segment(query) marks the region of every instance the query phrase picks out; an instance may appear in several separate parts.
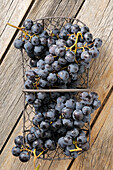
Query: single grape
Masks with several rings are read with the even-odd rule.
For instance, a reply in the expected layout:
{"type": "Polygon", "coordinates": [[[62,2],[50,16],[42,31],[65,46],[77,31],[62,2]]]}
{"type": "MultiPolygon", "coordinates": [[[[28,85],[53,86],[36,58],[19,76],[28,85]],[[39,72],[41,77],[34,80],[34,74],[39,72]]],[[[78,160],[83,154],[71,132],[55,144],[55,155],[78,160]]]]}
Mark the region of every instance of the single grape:
{"type": "Polygon", "coordinates": [[[28,151],[22,151],[19,156],[20,161],[22,162],[26,162],[30,160],[30,155],[28,151]]]}
{"type": "Polygon", "coordinates": [[[49,149],[50,150],[55,150],[56,148],[56,146],[55,141],[54,141],[50,139],[48,139],[45,143],[45,148],[49,149]]]}
{"type": "Polygon", "coordinates": [[[93,44],[96,48],[100,48],[102,45],[102,40],[100,38],[96,38],[93,40],[94,44],[93,44]]]}
{"type": "Polygon", "coordinates": [[[28,104],[32,104],[33,103],[35,99],[35,95],[31,93],[30,94],[26,94],[26,101],[28,104]]]}
{"type": "Polygon", "coordinates": [[[73,119],[76,120],[81,121],[83,118],[83,114],[81,110],[74,110],[73,115],[73,119]]]}
{"type": "Polygon", "coordinates": [[[18,146],[24,145],[23,144],[23,136],[17,136],[14,141],[14,143],[18,146]]]}
{"type": "Polygon", "coordinates": [[[16,146],[12,148],[12,154],[15,156],[19,156],[21,152],[20,148],[18,147],[20,146],[16,146]]]}
{"type": "Polygon", "coordinates": [[[28,51],[32,51],[33,50],[33,46],[31,42],[30,43],[29,41],[25,43],[24,46],[25,50],[28,51]]]}
{"type": "Polygon", "coordinates": [[[90,43],[91,42],[93,37],[91,33],[89,32],[88,32],[84,34],[84,39],[85,37],[86,42],[90,43]]]}
{"type": "Polygon", "coordinates": [[[26,19],[23,24],[23,28],[24,26],[26,30],[30,30],[33,24],[33,21],[30,19],[26,19]]]}
{"type": "Polygon", "coordinates": [[[83,26],[83,28],[82,26],[80,32],[83,34],[87,33],[88,31],[89,33],[89,28],[87,26],[83,26]]]}
{"type": "Polygon", "coordinates": [[[24,46],[24,41],[23,41],[20,39],[16,39],[14,42],[14,47],[18,49],[22,49],[24,46]]]}
{"type": "Polygon", "coordinates": [[[65,58],[69,63],[72,62],[76,61],[75,60],[75,53],[72,51],[66,51],[65,58]]]}
{"type": "Polygon", "coordinates": [[[31,41],[32,45],[37,46],[35,45],[39,45],[40,41],[39,43],[39,38],[37,36],[33,36],[35,37],[32,37],[31,41]]]}
{"type": "Polygon", "coordinates": [[[31,30],[34,34],[38,34],[42,33],[43,29],[41,24],[39,23],[34,24],[31,28],[31,30]]]}
{"type": "Polygon", "coordinates": [[[44,59],[46,64],[50,64],[54,62],[54,56],[53,58],[52,54],[50,54],[46,56],[45,59],[44,59]]]}
{"type": "Polygon", "coordinates": [[[80,32],[80,28],[79,25],[75,24],[71,26],[71,33],[76,33],[76,35],[79,30],[80,32]]]}

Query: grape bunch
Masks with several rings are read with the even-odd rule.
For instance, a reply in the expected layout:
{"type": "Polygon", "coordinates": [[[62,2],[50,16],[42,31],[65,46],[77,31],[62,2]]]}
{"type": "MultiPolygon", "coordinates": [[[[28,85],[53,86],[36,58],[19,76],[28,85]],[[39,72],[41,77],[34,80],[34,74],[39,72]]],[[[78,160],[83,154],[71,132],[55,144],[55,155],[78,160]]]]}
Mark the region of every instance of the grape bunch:
{"type": "MultiPolygon", "coordinates": [[[[64,89],[77,88],[80,83],[80,75],[86,72],[87,69],[90,68],[90,63],[93,58],[95,59],[99,57],[99,49],[102,44],[102,40],[98,38],[93,39],[93,36],[90,32],[89,28],[85,25],[81,27],[78,24],[66,23],[60,30],[56,27],[49,32],[43,28],[43,26],[39,23],[28,19],[23,22],[23,27],[17,27],[10,24],[9,25],[18,29],[22,31],[22,36],[14,41],[14,47],[20,50],[24,49],[29,57],[29,64],[31,68],[25,72],[25,78],[24,89],[64,89]]],[[[34,155],[34,159],[41,157],[41,155],[45,156],[48,152],[56,150],[57,147],[60,147],[65,155],[74,158],[78,156],[80,152],[89,150],[89,145],[84,128],[86,124],[90,123],[91,115],[94,111],[100,107],[101,103],[98,98],[98,94],[94,92],[89,93],[85,92],[81,93],[78,100],[76,93],[57,93],[59,92],[51,93],[53,92],[47,93],[42,92],[34,93],[30,92],[25,95],[27,103],[33,107],[35,111],[35,115],[32,119],[32,126],[29,131],[25,137],[21,136],[17,136],[14,141],[16,146],[12,150],[12,155],[19,157],[20,161],[25,162],[29,161],[30,157],[34,155]]]]}
{"type": "Polygon", "coordinates": [[[28,19],[24,21],[23,26],[22,28],[18,27],[17,28],[21,30],[23,32],[23,36],[22,36],[14,41],[14,44],[15,48],[20,49],[24,49],[29,57],[30,57],[30,62],[29,60],[30,65],[32,68],[37,67],[34,69],[34,73],[41,79],[41,83],[44,88],[54,88],[54,86],[58,87],[59,88],[75,88],[80,83],[79,76],[79,75],[83,73],[87,70],[86,69],[90,67],[90,61],[94,58],[98,58],[99,54],[99,48],[100,48],[102,44],[102,39],[98,38],[93,39],[93,37],[88,27],[86,26],[80,27],[79,25],[75,24],[67,23],[63,26],[61,30],[55,28],[48,32],[44,30],[42,25],[29,19],[28,19]]]}
{"type": "MultiPolygon", "coordinates": [[[[12,149],[12,154],[15,156],[19,156],[20,161],[25,162],[27,162],[35,149],[36,156],[38,156],[41,152],[43,155],[48,153],[47,152],[55,150],[58,145],[63,151],[65,155],[75,158],[78,156],[79,152],[88,150],[89,146],[89,142],[87,140],[86,134],[84,131],[84,126],[85,124],[90,122],[91,117],[91,113],[93,113],[96,109],[100,107],[100,100],[99,102],[97,93],[93,92],[89,93],[88,92],[84,92],[80,94],[80,101],[78,102],[74,94],[70,93],[64,93],[63,95],[60,93],[53,93],[51,94],[51,98],[45,93],[37,93],[35,97],[35,99],[32,104],[34,106],[35,110],[35,115],[32,120],[32,126],[29,133],[28,132],[25,139],[26,147],[27,148],[23,147],[23,137],[21,136],[16,137],[15,142],[16,146],[12,149]],[[46,100],[46,105],[44,105],[44,100],[46,100]],[[47,98],[49,99],[51,100],[47,100],[47,98]]],[[[31,98],[31,94],[28,94],[31,98]]]]}

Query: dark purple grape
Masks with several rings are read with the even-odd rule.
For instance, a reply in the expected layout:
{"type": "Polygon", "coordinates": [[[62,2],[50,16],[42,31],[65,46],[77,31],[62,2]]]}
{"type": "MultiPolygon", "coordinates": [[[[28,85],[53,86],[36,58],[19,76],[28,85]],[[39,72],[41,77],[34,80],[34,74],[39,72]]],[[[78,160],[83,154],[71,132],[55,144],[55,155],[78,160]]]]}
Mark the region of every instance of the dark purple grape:
{"type": "Polygon", "coordinates": [[[57,71],[61,70],[61,66],[59,65],[58,61],[54,61],[52,64],[52,66],[53,70],[57,71]]]}
{"type": "Polygon", "coordinates": [[[66,51],[64,47],[56,47],[55,50],[55,55],[59,57],[63,57],[64,56],[66,51]]]}
{"type": "Polygon", "coordinates": [[[43,29],[41,24],[39,23],[34,24],[31,28],[31,30],[34,34],[38,34],[42,33],[43,29]]]}
{"type": "Polygon", "coordinates": [[[65,106],[68,108],[74,109],[76,104],[74,99],[70,99],[66,101],[65,106]]]}
{"type": "Polygon", "coordinates": [[[86,42],[90,43],[91,42],[93,37],[91,33],[89,32],[88,32],[84,34],[84,39],[85,37],[86,42]]]}
{"type": "Polygon", "coordinates": [[[34,133],[30,133],[28,134],[27,135],[27,141],[31,143],[36,139],[35,134],[34,133]]]}
{"type": "Polygon", "coordinates": [[[22,162],[26,162],[30,160],[30,155],[28,151],[22,151],[19,156],[20,161],[22,162]]]}
{"type": "Polygon", "coordinates": [[[66,44],[65,40],[61,39],[57,39],[59,40],[56,40],[56,44],[58,47],[62,47],[66,46],[66,44]]]}
{"type": "Polygon", "coordinates": [[[14,141],[17,146],[19,146],[23,145],[23,136],[17,136],[14,141]]]}
{"type": "Polygon", "coordinates": [[[100,48],[102,45],[102,40],[100,38],[96,38],[93,40],[94,44],[93,44],[96,48],[100,48]]]}
{"type": "Polygon", "coordinates": [[[50,126],[51,125],[47,122],[43,121],[40,123],[40,128],[44,130],[48,130],[48,129],[50,126]]]}
{"type": "Polygon", "coordinates": [[[76,120],[81,121],[83,118],[83,114],[81,110],[75,110],[73,113],[73,119],[76,120]]]}
{"type": "Polygon", "coordinates": [[[57,47],[57,46],[53,44],[53,45],[50,46],[49,49],[50,54],[55,55],[55,50],[57,47]]]}
{"type": "Polygon", "coordinates": [[[52,85],[57,81],[57,78],[55,73],[50,73],[48,77],[47,78],[48,82],[52,85]]]}
{"type": "Polygon", "coordinates": [[[14,47],[18,49],[22,49],[24,45],[24,41],[23,41],[20,39],[16,39],[14,42],[14,47]]]}
{"type": "Polygon", "coordinates": [[[71,28],[72,24],[70,23],[66,23],[64,26],[65,29],[69,32],[71,32],[71,28]]]}
{"type": "Polygon", "coordinates": [[[73,129],[69,131],[67,131],[66,135],[70,135],[72,138],[76,138],[79,134],[79,130],[76,128],[73,129]]]}
{"type": "Polygon", "coordinates": [[[33,46],[31,42],[27,41],[24,45],[25,50],[28,51],[28,52],[33,50],[33,46]]]}
{"type": "Polygon", "coordinates": [[[48,45],[47,44],[47,39],[45,37],[41,37],[40,40],[40,44],[44,46],[48,45]]]}
{"type": "Polygon", "coordinates": [[[44,59],[46,64],[50,64],[54,62],[54,56],[53,58],[52,54],[50,54],[46,56],[45,59],[44,59]]]}
{"type": "Polygon", "coordinates": [[[70,108],[64,107],[62,110],[62,114],[64,118],[71,118],[73,110],[70,108]]]}
{"type": "Polygon", "coordinates": [[[56,149],[56,145],[54,141],[50,139],[49,139],[45,142],[45,146],[44,144],[45,148],[46,148],[50,150],[55,150],[56,149]]]}
{"type": "Polygon", "coordinates": [[[43,115],[41,115],[43,114],[39,112],[38,114],[33,117],[32,122],[35,126],[38,126],[40,122],[42,122],[44,119],[43,115]]]}
{"type": "Polygon", "coordinates": [[[73,121],[70,119],[63,119],[62,121],[64,126],[67,128],[69,128],[69,129],[73,127],[73,121]]]}
{"type": "Polygon", "coordinates": [[[88,115],[92,113],[91,112],[92,108],[88,106],[84,106],[82,109],[82,111],[84,115],[88,115]]]}
{"type": "Polygon", "coordinates": [[[37,65],[37,60],[36,59],[34,60],[35,59],[30,59],[30,62],[29,63],[31,67],[36,67],[37,65]]]}
{"type": "Polygon", "coordinates": [[[34,53],[36,56],[40,56],[43,52],[44,50],[44,46],[40,45],[39,46],[35,46],[34,49],[34,53]]]}
{"type": "Polygon", "coordinates": [[[59,58],[58,61],[59,64],[62,65],[66,65],[67,62],[68,61],[63,58],[59,58]]]}
{"type": "Polygon", "coordinates": [[[23,24],[23,28],[24,26],[26,30],[30,30],[33,24],[33,21],[30,19],[26,19],[23,24]]]}
{"type": "Polygon", "coordinates": [[[31,41],[32,45],[36,46],[39,45],[40,41],[39,43],[39,38],[37,36],[33,36],[35,37],[32,37],[31,41]]]}
{"type": "Polygon", "coordinates": [[[99,51],[96,47],[92,47],[89,51],[90,55],[91,53],[92,58],[98,58],[99,56],[99,51]]]}
{"type": "Polygon", "coordinates": [[[72,51],[66,51],[65,58],[69,63],[72,62],[76,61],[75,60],[75,53],[72,51]]]}
{"type": "Polygon", "coordinates": [[[62,137],[58,139],[58,143],[60,147],[64,149],[65,147],[64,141],[64,137],[62,137]]]}
{"type": "Polygon", "coordinates": [[[66,135],[64,138],[64,145],[68,146],[72,145],[72,141],[73,143],[72,138],[70,135],[66,135]]]}
{"type": "Polygon", "coordinates": [[[32,147],[37,149],[41,149],[43,146],[43,141],[40,139],[35,140],[32,144],[32,147]]]}
{"type": "Polygon", "coordinates": [[[83,136],[78,136],[77,138],[77,142],[80,143],[86,143],[87,141],[87,140],[86,136],[85,136],[81,135],[83,136]]]}
{"type": "Polygon", "coordinates": [[[78,31],[80,31],[80,29],[79,25],[75,24],[71,26],[71,33],[73,33],[77,34],[78,31]]]}
{"type": "Polygon", "coordinates": [[[49,37],[47,40],[47,44],[49,48],[51,45],[55,44],[55,39],[52,38],[54,37],[49,37]]]}
{"type": "Polygon", "coordinates": [[[32,70],[30,70],[25,73],[27,78],[31,80],[34,80],[36,75],[34,71],[32,70]]]}
{"type": "Polygon", "coordinates": [[[16,146],[12,148],[12,154],[15,156],[19,156],[21,152],[20,147],[16,146]]]}
{"type": "Polygon", "coordinates": [[[89,32],[89,28],[87,26],[83,26],[80,31],[83,35],[84,34],[88,32],[89,32]]]}

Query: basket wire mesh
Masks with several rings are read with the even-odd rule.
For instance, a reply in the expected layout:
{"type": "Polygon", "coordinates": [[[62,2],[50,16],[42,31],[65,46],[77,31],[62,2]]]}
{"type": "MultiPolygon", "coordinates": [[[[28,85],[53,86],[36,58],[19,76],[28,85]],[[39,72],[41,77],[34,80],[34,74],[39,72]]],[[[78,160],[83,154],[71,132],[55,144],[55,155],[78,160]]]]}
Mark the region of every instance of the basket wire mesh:
{"type": "MultiPolygon", "coordinates": [[[[69,22],[71,23],[75,22],[73,23],[79,24],[79,26],[84,26],[85,24],[79,20],[74,18],[60,17],[46,17],[48,18],[43,18],[33,21],[34,23],[38,23],[37,22],[42,24],[44,29],[45,30],[49,32],[53,29],[57,27],[60,31],[64,24],[65,24],[69,22]]],[[[33,125],[32,124],[32,119],[35,114],[35,111],[33,106],[29,104],[26,103],[25,98],[25,93],[28,92],[32,92],[32,89],[26,90],[24,89],[24,102],[23,119],[23,128],[24,146],[25,144],[26,146],[25,137],[30,130],[30,129],[33,125]]],[[[89,87],[88,85],[89,79],[88,81],[89,75],[89,69],[86,69],[84,73],[79,75],[78,79],[80,80],[79,85],[75,87],[77,88],[75,89],[68,89],[69,93],[72,90],[76,96],[77,101],[79,101],[79,95],[81,91],[89,91],[89,87]]],[[[57,160],[72,159],[72,157],[67,156],[63,154],[63,150],[58,146],[57,146],[56,150],[47,152],[46,154],[42,154],[38,159],[49,160],[57,160]]],[[[27,70],[32,69],[32,68],[29,63],[29,58],[26,53],[22,50],[21,51],[22,60],[23,74],[23,81],[25,84],[26,78],[25,73],[27,70]]],[[[87,134],[89,143],[90,143],[90,124],[88,123],[87,122],[83,128],[83,131],[87,134]]],[[[58,89],[61,90],[59,91],[64,93],[65,91],[65,89],[58,89]]],[[[44,92],[45,89],[44,89],[40,91],[43,92],[44,92]]],[[[82,151],[78,153],[80,154],[84,151],[82,151]]],[[[35,90],[35,92],[38,92],[38,90],[35,90]]],[[[22,35],[21,36],[22,38],[22,35]]],[[[57,89],[56,90],[57,92],[57,89]]]]}

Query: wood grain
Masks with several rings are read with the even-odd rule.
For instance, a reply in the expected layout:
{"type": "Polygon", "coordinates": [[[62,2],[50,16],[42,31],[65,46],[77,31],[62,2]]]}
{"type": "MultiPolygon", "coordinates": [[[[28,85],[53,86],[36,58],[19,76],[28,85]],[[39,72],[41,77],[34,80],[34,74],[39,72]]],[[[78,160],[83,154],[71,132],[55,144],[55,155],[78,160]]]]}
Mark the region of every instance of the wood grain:
{"type": "MultiPolygon", "coordinates": [[[[95,85],[93,89],[99,91],[100,98],[102,101],[106,98],[105,97],[111,88],[112,84],[112,67],[113,61],[111,58],[110,62],[108,57],[112,58],[111,57],[112,55],[111,51],[111,47],[112,41],[111,34],[107,34],[112,31],[112,21],[111,16],[112,18],[111,12],[112,6],[111,1],[104,0],[103,2],[102,0],[96,1],[90,1],[86,0],[86,1],[78,16],[81,20],[85,22],[89,26],[92,33],[96,32],[95,33],[95,37],[97,35],[101,38],[103,38],[104,44],[104,48],[101,49],[102,55],[103,53],[100,64],[102,64],[103,73],[102,75],[97,73],[95,77],[93,83],[95,80],[95,85]],[[107,19],[104,22],[103,18],[107,19]],[[108,74],[110,70],[111,74],[108,74]],[[96,85],[97,83],[98,87],[97,89],[96,85]],[[99,79],[97,79],[98,77],[99,75],[99,79]],[[101,82],[103,83],[99,83],[99,81],[101,82]],[[93,17],[93,22],[92,20],[93,17]]],[[[16,119],[16,117],[18,117],[17,111],[20,110],[22,103],[20,96],[23,94],[21,93],[20,95],[20,90],[22,86],[22,82],[18,81],[18,88],[19,90],[13,92],[13,87],[17,87],[15,84],[14,80],[13,75],[18,76],[18,80],[20,79],[19,70],[17,74],[15,67],[18,67],[18,61],[20,61],[19,55],[17,51],[12,46],[4,61],[2,65],[2,80],[4,76],[6,77],[5,81],[7,82],[2,83],[2,89],[3,93],[1,97],[5,99],[3,103],[7,103],[5,105],[7,112],[4,113],[4,109],[0,112],[6,115],[6,121],[7,119],[7,115],[9,108],[13,110],[10,113],[10,115],[11,119],[15,116],[14,120],[11,120],[10,121],[10,125],[8,121],[8,126],[7,130],[6,128],[6,124],[4,122],[3,130],[6,129],[5,137],[2,134],[3,142],[2,140],[3,143],[12,128],[16,119]],[[15,96],[16,95],[19,102],[17,102],[15,107],[14,108],[15,110],[12,109],[13,103],[10,98],[14,95],[15,96]],[[7,91],[8,87],[11,91],[10,97],[9,98],[7,91]],[[12,71],[11,73],[8,69],[7,71],[9,64],[12,71]],[[14,63],[13,56],[15,53],[15,61],[14,63]],[[9,106],[7,108],[7,104],[10,100],[9,106]],[[10,62],[12,63],[10,66],[10,62]],[[6,71],[5,69],[6,66],[6,71]],[[7,95],[4,94],[6,93],[7,95]]],[[[71,16],[70,11],[71,10],[73,16],[76,12],[76,4],[73,9],[73,1],[56,1],[56,5],[55,6],[55,1],[51,1],[51,4],[49,0],[47,1],[40,1],[36,2],[32,9],[30,14],[29,15],[30,18],[35,19],[40,16],[46,16],[57,15],[57,11],[59,11],[58,14],[63,14],[71,16]],[[68,9],[67,5],[69,5],[68,9]]],[[[9,169],[15,169],[16,166],[19,169],[26,169],[32,167],[30,163],[25,167],[25,165],[20,164],[17,159],[14,159],[14,163],[13,161],[12,161],[14,157],[8,161],[12,154],[9,154],[6,158],[4,157],[5,161],[12,162],[11,165],[9,162],[9,169]]],[[[68,165],[69,165],[70,161],[65,161],[63,162],[55,162],[52,164],[51,169],[57,169],[58,166],[59,169],[67,169],[68,165]]],[[[44,165],[44,167],[42,164],[42,169],[48,168],[50,165],[47,160],[44,165]]],[[[78,4],[81,2],[79,1],[76,3],[78,4]]],[[[10,143],[12,144],[12,137],[10,143]]],[[[95,65],[97,66],[98,61],[95,65]]],[[[100,68],[99,66],[97,70],[100,68]]],[[[4,167],[6,167],[6,163],[4,167]]],[[[9,143],[8,148],[10,145],[9,143]]],[[[6,148],[5,151],[7,152],[6,148]]],[[[2,115],[4,118],[3,114],[2,115]]]]}
{"type": "MultiPolygon", "coordinates": [[[[25,163],[21,163],[19,160],[19,158],[13,156],[11,153],[12,148],[15,146],[14,141],[14,139],[17,137],[15,136],[22,135],[22,129],[23,119],[21,119],[13,133],[4,150],[3,151],[2,155],[0,157],[0,169],[3,170],[11,170],[9,169],[13,170],[17,169],[22,170],[26,170],[33,169],[33,157],[31,157],[29,162],[24,164],[25,163]]],[[[43,164],[43,161],[40,161],[41,164],[43,164]]],[[[38,161],[37,160],[36,165],[38,165],[38,161]]]]}
{"type": "Polygon", "coordinates": [[[71,168],[71,170],[87,170],[85,169],[94,170],[98,170],[96,169],[104,170],[108,170],[113,169],[113,154],[112,150],[113,146],[113,132],[112,134],[113,128],[113,91],[112,93],[106,104],[96,122],[92,130],[91,141],[91,146],[90,150],[79,157],[75,160],[71,168]]]}
{"type": "Polygon", "coordinates": [[[11,40],[13,36],[16,31],[16,29],[13,29],[7,25],[7,22],[14,24],[12,25],[16,25],[18,26],[21,22],[27,11],[29,7],[33,1],[34,0],[14,0],[16,1],[12,0],[7,0],[3,1],[1,0],[0,3],[0,12],[1,10],[0,15],[0,49],[1,55],[0,53],[0,58],[1,60],[2,56],[4,53],[11,40]]]}
{"type": "MultiPolygon", "coordinates": [[[[2,107],[0,112],[1,122],[0,133],[1,131],[1,140],[0,147],[2,147],[7,137],[11,131],[13,127],[23,108],[23,103],[22,88],[23,84],[22,79],[22,68],[21,64],[20,51],[16,50],[12,45],[10,49],[10,50],[7,54],[3,62],[2,61],[1,72],[1,94],[0,99],[1,97],[1,103],[2,107]]],[[[70,8],[70,4],[72,4],[72,0],[68,1],[68,0],[63,1],[63,4],[60,0],[50,2],[49,0],[47,1],[43,0],[41,1],[36,1],[34,5],[31,10],[30,15],[29,13],[29,18],[34,19],[34,20],[40,17],[57,15],[57,11],[60,7],[59,13],[58,14],[64,15],[64,11],[66,16],[67,16],[71,14],[69,13],[72,12],[71,16],[72,15],[74,15],[77,10],[82,2],[83,1],[79,1],[79,4],[76,0],[75,2],[75,6],[71,8],[70,8]],[[68,7],[70,10],[68,10],[67,15],[66,14],[65,9],[67,10],[68,7]],[[76,8],[76,4],[77,2],[77,6],[76,8]],[[65,3],[65,7],[64,5],[65,3]],[[68,5],[69,3],[69,7],[68,5]]]]}
{"type": "MultiPolygon", "coordinates": [[[[84,4],[77,17],[79,19],[86,23],[94,37],[98,37],[102,38],[103,42],[103,45],[100,51],[101,56],[93,63],[96,65],[92,66],[90,73],[90,86],[92,87],[92,91],[94,91],[98,93],[100,99],[102,104],[105,101],[108,94],[113,85],[113,53],[112,46],[113,42],[112,35],[112,29],[113,25],[112,18],[112,5],[113,7],[112,1],[104,1],[100,0],[96,1],[91,0],[90,2],[87,0],[86,0],[84,4]],[[92,20],[93,18],[93,22],[92,20]]],[[[61,161],[59,165],[58,161],[54,161],[52,165],[51,164],[51,169],[56,169],[58,168],[60,170],[62,166],[64,168],[62,169],[67,169],[68,166],[71,161],[69,160],[65,160],[67,161],[61,161]]],[[[92,118],[91,123],[93,122],[98,113],[99,109],[92,115],[92,118]]]]}

